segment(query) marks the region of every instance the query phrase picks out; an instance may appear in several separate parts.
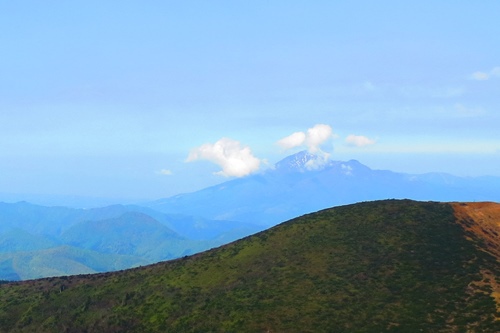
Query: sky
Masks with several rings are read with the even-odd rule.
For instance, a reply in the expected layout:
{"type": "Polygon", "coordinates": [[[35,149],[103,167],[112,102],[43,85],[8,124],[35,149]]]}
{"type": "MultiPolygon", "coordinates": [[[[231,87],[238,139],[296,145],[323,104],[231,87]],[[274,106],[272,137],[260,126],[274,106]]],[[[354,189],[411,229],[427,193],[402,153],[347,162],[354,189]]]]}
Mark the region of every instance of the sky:
{"type": "Polygon", "coordinates": [[[217,1],[49,1],[0,1],[0,193],[82,196],[128,200],[151,200],[193,191],[228,180],[264,171],[286,156],[305,149],[332,160],[356,159],[371,168],[410,173],[445,172],[460,176],[500,175],[500,30],[498,1],[420,1],[411,3],[398,1],[217,1]]]}

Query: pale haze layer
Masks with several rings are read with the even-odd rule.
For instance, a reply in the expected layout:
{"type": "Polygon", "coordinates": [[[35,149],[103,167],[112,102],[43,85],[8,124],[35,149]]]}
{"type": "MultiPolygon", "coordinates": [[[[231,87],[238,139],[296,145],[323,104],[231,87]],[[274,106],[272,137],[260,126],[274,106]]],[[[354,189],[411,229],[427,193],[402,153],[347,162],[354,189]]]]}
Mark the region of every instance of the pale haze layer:
{"type": "Polygon", "coordinates": [[[421,1],[417,3],[360,1],[346,2],[324,1],[191,1],[187,2],[85,1],[50,2],[28,1],[2,1],[0,12],[0,193],[69,195],[136,200],[154,199],[196,190],[233,178],[260,172],[291,153],[306,149],[323,157],[317,161],[356,159],[372,168],[412,173],[445,172],[461,176],[500,175],[500,25],[496,24],[500,2],[421,1]]]}

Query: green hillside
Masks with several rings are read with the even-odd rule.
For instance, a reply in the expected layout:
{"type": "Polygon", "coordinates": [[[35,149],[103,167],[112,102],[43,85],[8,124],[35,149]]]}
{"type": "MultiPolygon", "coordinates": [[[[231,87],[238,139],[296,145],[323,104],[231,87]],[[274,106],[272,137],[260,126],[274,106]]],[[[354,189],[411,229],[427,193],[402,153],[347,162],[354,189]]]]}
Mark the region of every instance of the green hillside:
{"type": "Polygon", "coordinates": [[[487,243],[474,226],[474,217],[468,214],[456,215],[456,205],[393,200],[357,204],[329,209],[295,219],[231,244],[183,259],[112,273],[51,278],[0,285],[0,331],[29,332],[384,332],[499,332],[500,328],[495,300],[500,282],[500,265],[494,254],[495,230],[485,229],[491,237],[487,243]]]}
{"type": "MultiPolygon", "coordinates": [[[[134,212],[128,212],[116,218],[94,221],[83,221],[73,226],[67,230],[61,235],[60,239],[66,244],[80,248],[92,250],[104,254],[116,254],[136,256],[150,263],[157,262],[163,260],[179,257],[191,246],[195,245],[197,242],[186,240],[153,218],[145,214],[134,212]]],[[[199,246],[200,248],[205,244],[199,246]]]]}
{"type": "Polygon", "coordinates": [[[0,253],[0,269],[2,272],[2,277],[7,277],[13,280],[21,280],[34,279],[49,276],[58,276],[71,274],[92,273],[101,272],[111,270],[119,270],[151,263],[138,256],[100,253],[100,252],[64,245],[56,247],[42,250],[11,253],[0,253]]]}

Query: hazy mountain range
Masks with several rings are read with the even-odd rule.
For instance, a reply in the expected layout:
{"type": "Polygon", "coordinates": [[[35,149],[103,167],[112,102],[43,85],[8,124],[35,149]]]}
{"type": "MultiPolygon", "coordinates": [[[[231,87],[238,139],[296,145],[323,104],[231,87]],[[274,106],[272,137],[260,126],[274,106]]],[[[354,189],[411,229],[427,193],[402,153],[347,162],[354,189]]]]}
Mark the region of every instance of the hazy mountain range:
{"type": "Polygon", "coordinates": [[[487,177],[465,178],[442,173],[430,173],[417,175],[381,170],[373,170],[357,161],[324,161],[318,156],[304,151],[285,158],[276,164],[274,168],[262,173],[230,181],[192,193],[178,195],[147,204],[148,207],[164,212],[203,216],[212,219],[228,219],[262,225],[267,227],[297,216],[329,207],[357,202],[393,198],[407,198],[417,200],[452,201],[500,201],[500,177],[487,177]]]}
{"type": "Polygon", "coordinates": [[[0,285],[0,331],[6,332],[325,332],[500,332],[500,300],[500,226],[500,205],[493,203],[454,203],[418,202],[406,200],[387,200],[336,207],[300,217],[219,248],[185,258],[118,272],[42,279],[0,285]]]}
{"type": "Polygon", "coordinates": [[[198,217],[163,214],[144,207],[117,205],[93,209],[76,209],[64,207],[47,207],[21,202],[13,204],[0,203],[0,280],[30,279],[49,276],[101,272],[123,269],[174,258],[191,254],[223,244],[260,230],[258,227],[245,223],[226,221],[213,221],[198,217]]]}
{"type": "Polygon", "coordinates": [[[28,279],[48,276],[100,272],[128,268],[191,254],[238,239],[295,217],[329,207],[364,201],[394,198],[407,198],[417,200],[452,201],[500,201],[500,177],[463,178],[441,173],[414,175],[372,169],[354,160],[345,162],[324,160],[319,156],[301,152],[284,159],[265,172],[230,181],[192,193],[178,195],[137,206],[133,205],[115,205],[91,209],[80,209],[34,205],[26,202],[10,203],[0,203],[0,279],[9,280],[28,279]]]}

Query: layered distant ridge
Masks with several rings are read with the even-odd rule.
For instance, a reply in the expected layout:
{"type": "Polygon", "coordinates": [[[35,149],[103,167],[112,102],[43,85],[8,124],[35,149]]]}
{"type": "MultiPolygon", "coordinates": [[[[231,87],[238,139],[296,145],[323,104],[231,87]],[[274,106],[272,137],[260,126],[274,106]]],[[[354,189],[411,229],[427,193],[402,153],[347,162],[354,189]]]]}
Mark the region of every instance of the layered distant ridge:
{"type": "Polygon", "coordinates": [[[268,227],[297,216],[329,207],[367,201],[390,199],[409,199],[427,201],[500,201],[500,177],[481,177],[475,178],[461,177],[440,173],[432,173],[417,175],[401,173],[385,170],[374,170],[356,160],[344,161],[335,161],[322,156],[303,151],[282,159],[272,168],[261,173],[233,180],[191,193],[182,194],[148,203],[147,206],[162,212],[202,216],[208,219],[241,221],[268,227]]]}

